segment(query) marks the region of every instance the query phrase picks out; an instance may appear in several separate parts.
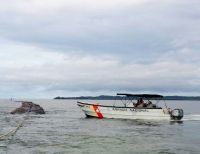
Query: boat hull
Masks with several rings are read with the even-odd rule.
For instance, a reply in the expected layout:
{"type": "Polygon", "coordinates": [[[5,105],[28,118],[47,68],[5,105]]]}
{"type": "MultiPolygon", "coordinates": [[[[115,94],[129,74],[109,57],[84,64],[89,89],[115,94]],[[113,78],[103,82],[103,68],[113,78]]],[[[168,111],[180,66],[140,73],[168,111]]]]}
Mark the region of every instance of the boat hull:
{"type": "Polygon", "coordinates": [[[77,102],[77,104],[85,114],[88,117],[93,117],[101,119],[103,118],[107,118],[126,119],[138,119],[157,120],[172,120],[171,114],[167,112],[166,113],[164,109],[160,108],[143,108],[125,107],[107,106],[95,104],[91,104],[79,102],[77,102]]]}

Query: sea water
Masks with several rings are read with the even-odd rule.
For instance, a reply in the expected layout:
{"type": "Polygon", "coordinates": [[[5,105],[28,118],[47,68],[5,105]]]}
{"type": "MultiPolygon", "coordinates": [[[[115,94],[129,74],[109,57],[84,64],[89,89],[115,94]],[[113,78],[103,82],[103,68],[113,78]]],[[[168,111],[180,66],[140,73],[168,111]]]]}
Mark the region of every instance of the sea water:
{"type": "MultiPolygon", "coordinates": [[[[45,109],[46,113],[45,115],[24,114],[25,115],[12,115],[8,113],[22,104],[20,103],[7,100],[0,100],[0,135],[4,134],[17,127],[17,124],[24,120],[23,126],[14,134],[0,141],[0,154],[141,154],[200,154],[200,101],[165,101],[169,106],[175,108],[183,108],[185,114],[182,122],[156,121],[134,120],[104,119],[85,118],[85,116],[76,104],[76,100],[32,100],[33,102],[41,105],[45,109]]],[[[84,100],[85,102],[107,104],[111,104],[115,101],[90,101],[84,100]]]]}

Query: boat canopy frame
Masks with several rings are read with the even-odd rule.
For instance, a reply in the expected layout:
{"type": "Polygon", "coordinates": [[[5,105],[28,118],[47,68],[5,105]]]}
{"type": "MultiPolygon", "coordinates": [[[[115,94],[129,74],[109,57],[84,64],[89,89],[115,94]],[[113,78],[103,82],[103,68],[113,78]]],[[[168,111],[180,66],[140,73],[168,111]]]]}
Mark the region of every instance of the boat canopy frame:
{"type": "Polygon", "coordinates": [[[150,98],[152,99],[155,98],[153,99],[158,98],[164,98],[164,96],[156,94],[136,94],[122,93],[117,93],[117,95],[120,95],[128,97],[142,98],[150,99],[150,98]]]}
{"type": "Polygon", "coordinates": [[[125,96],[121,98],[121,100],[123,104],[125,107],[131,103],[133,103],[133,100],[136,100],[140,98],[150,101],[148,100],[155,100],[158,102],[156,103],[154,104],[158,104],[159,101],[163,99],[164,97],[164,96],[156,94],[138,94],[122,93],[117,93],[118,96],[125,96]]]}

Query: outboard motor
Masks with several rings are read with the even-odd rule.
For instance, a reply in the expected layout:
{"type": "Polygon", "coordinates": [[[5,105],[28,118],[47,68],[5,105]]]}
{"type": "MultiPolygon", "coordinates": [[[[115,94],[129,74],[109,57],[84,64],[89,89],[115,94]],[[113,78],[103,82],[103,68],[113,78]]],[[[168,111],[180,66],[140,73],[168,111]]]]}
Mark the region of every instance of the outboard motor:
{"type": "Polygon", "coordinates": [[[184,113],[182,109],[174,109],[173,111],[172,109],[170,116],[171,114],[171,119],[176,120],[181,120],[183,117],[184,113]]]}

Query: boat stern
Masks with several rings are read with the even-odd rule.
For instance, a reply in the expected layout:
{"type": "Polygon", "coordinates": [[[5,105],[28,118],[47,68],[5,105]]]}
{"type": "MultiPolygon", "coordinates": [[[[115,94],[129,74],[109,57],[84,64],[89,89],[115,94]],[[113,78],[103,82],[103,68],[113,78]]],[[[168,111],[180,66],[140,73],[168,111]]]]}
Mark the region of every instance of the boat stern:
{"type": "Polygon", "coordinates": [[[184,114],[184,113],[182,109],[173,109],[170,113],[171,119],[174,120],[181,120],[183,118],[184,114]]]}

